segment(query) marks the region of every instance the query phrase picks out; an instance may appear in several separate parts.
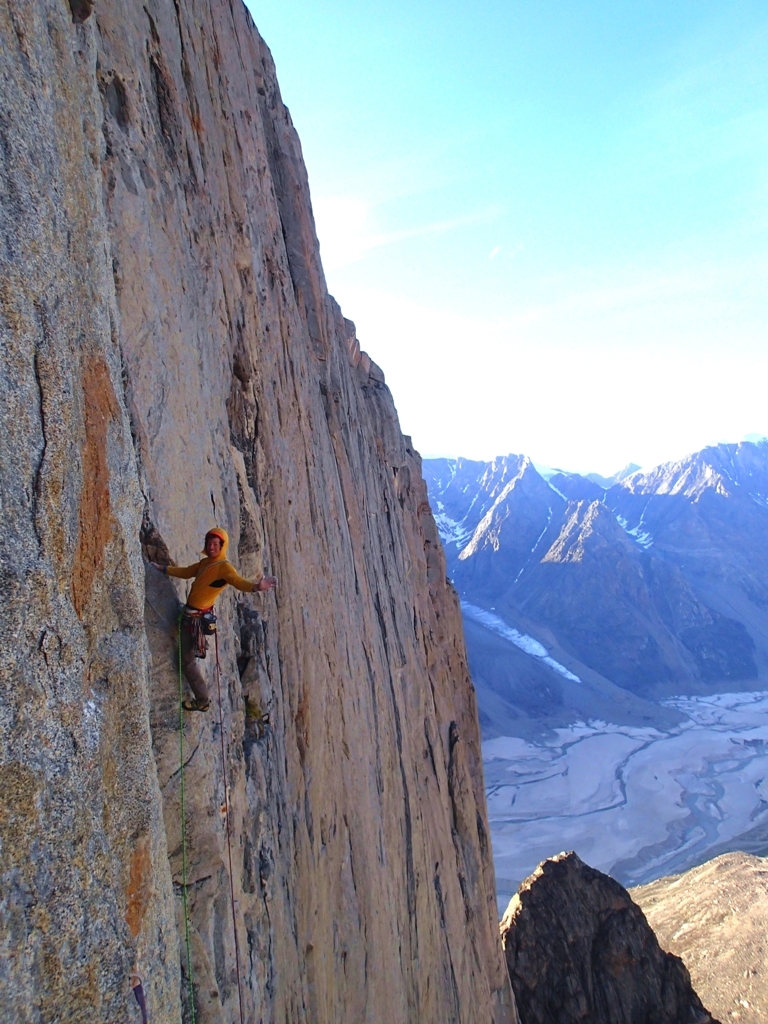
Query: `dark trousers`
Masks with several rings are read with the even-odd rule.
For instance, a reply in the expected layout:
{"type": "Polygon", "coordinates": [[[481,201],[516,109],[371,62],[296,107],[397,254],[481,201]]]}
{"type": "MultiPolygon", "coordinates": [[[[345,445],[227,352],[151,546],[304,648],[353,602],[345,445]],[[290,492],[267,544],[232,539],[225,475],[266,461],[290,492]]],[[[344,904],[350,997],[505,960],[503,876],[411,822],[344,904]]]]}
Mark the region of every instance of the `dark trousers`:
{"type": "Polygon", "coordinates": [[[210,698],[206,682],[194,650],[196,646],[190,626],[191,626],[190,618],[182,614],[181,629],[181,662],[183,673],[195,696],[201,702],[208,702],[210,698]]]}

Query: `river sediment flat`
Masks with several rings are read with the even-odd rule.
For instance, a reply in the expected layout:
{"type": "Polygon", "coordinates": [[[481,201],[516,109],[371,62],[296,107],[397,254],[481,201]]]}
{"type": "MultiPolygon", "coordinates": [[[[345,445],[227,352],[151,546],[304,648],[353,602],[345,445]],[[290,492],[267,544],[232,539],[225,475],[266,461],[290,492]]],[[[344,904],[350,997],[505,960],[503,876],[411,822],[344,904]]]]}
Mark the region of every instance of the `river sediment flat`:
{"type": "Polygon", "coordinates": [[[537,741],[513,737],[497,737],[482,744],[499,906],[504,908],[519,884],[540,861],[563,850],[575,850],[582,859],[630,887],[683,870],[706,859],[708,852],[732,840],[738,848],[738,836],[768,821],[768,691],[673,698],[663,701],[686,715],[683,723],[668,730],[623,726],[600,721],[578,722],[555,731],[555,736],[537,741]]]}

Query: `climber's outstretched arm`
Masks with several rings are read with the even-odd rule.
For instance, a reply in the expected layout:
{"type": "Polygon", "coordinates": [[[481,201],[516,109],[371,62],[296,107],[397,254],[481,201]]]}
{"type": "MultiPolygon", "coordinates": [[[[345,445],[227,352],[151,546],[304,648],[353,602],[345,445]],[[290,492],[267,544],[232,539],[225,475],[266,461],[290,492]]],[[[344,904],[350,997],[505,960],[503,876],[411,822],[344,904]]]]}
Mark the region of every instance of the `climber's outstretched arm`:
{"type": "Polygon", "coordinates": [[[184,567],[162,565],[153,561],[149,563],[157,570],[175,578],[187,579],[194,578],[200,566],[200,561],[190,566],[184,567]]]}
{"type": "Polygon", "coordinates": [[[250,580],[246,579],[239,574],[228,561],[222,567],[221,574],[221,578],[234,587],[242,592],[247,593],[258,591],[262,592],[273,589],[277,584],[277,578],[273,576],[264,576],[254,580],[250,580]]]}

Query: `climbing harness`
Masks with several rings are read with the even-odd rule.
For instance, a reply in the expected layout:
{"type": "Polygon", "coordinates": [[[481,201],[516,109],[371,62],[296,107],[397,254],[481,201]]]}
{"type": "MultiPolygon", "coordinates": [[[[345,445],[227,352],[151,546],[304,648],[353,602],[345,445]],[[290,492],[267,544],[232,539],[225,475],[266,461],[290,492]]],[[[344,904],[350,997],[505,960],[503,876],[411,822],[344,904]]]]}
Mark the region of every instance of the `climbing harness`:
{"type": "Polygon", "coordinates": [[[223,708],[221,694],[221,676],[218,643],[218,634],[214,628],[214,638],[216,662],[216,670],[221,748],[224,786],[224,803],[228,856],[233,931],[235,948],[236,969],[240,1017],[241,1024],[244,1024],[239,949],[236,921],[236,906],[234,890],[229,812],[229,792],[224,741],[223,708]]]}
{"type": "MultiPolygon", "coordinates": [[[[205,645],[205,635],[214,635],[220,737],[224,787],[224,807],[229,869],[230,889],[240,1020],[244,1024],[244,1017],[239,946],[236,919],[236,904],[234,890],[229,812],[229,787],[227,774],[221,687],[221,676],[216,618],[212,613],[201,613],[197,616],[190,616],[184,608],[178,618],[179,676],[179,723],[180,747],[182,861],[182,884],[189,993],[192,1021],[195,1024],[194,999],[187,889],[186,826],[184,777],[184,758],[183,737],[184,729],[183,712],[186,705],[193,703],[183,701],[183,678],[181,654],[181,639],[182,617],[186,615],[194,622],[203,621],[197,634],[205,645]]],[[[200,706],[194,710],[203,710],[200,706]]]]}
{"type": "Polygon", "coordinates": [[[215,634],[217,618],[211,609],[203,611],[185,605],[181,613],[185,621],[184,626],[191,635],[196,658],[205,659],[208,648],[207,637],[215,634]]]}
{"type": "Polygon", "coordinates": [[[190,1008],[192,1024],[195,1024],[195,1013],[190,934],[187,889],[186,819],[185,800],[183,693],[183,679],[181,646],[182,612],[178,618],[178,654],[179,676],[179,722],[181,809],[182,867],[182,891],[187,962],[187,972],[190,1008]]]}

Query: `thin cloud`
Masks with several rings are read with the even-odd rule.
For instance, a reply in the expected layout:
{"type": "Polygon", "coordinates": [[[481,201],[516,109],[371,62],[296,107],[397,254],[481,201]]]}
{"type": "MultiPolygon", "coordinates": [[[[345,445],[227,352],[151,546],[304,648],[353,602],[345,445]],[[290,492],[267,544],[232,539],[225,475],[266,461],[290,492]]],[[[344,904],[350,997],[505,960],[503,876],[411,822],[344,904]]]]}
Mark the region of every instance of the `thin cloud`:
{"type": "MultiPolygon", "coordinates": [[[[687,322],[693,333],[701,331],[706,319],[712,327],[719,318],[749,317],[749,309],[757,320],[764,303],[765,282],[768,270],[765,260],[709,261],[679,269],[674,266],[654,270],[626,267],[594,284],[587,279],[561,277],[550,281],[551,302],[544,299],[521,306],[502,321],[510,328],[537,322],[592,320],[596,326],[599,318],[616,328],[630,321],[646,322],[648,326],[662,314],[670,323],[672,318],[687,322]]],[[[645,344],[653,349],[650,337],[645,344]]],[[[614,332],[612,345],[618,340],[614,332]]]]}
{"type": "Polygon", "coordinates": [[[322,262],[326,271],[333,271],[361,260],[371,251],[380,247],[424,236],[449,232],[459,228],[493,220],[498,214],[496,207],[419,226],[386,232],[376,231],[373,226],[376,205],[365,200],[336,197],[319,197],[313,203],[317,231],[320,242],[322,262]]]}
{"type": "Polygon", "coordinates": [[[399,241],[431,234],[448,232],[460,227],[473,225],[491,220],[496,214],[496,210],[488,210],[477,213],[449,219],[414,228],[379,234],[370,236],[369,249],[399,241]]]}

